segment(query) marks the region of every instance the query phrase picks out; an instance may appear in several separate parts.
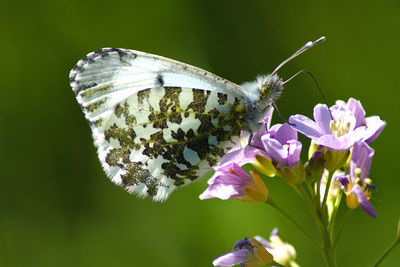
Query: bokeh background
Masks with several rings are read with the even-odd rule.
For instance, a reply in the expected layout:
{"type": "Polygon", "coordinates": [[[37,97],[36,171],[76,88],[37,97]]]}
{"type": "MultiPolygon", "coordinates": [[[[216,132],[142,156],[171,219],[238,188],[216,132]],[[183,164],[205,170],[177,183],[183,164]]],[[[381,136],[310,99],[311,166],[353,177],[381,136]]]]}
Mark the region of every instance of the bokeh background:
{"type": "MultiPolygon", "coordinates": [[[[148,199],[139,199],[126,193],[107,179],[98,161],[89,128],[69,86],[68,73],[77,61],[91,51],[108,46],[135,49],[165,56],[201,67],[237,83],[253,80],[257,74],[269,73],[283,60],[306,42],[325,35],[328,41],[309,51],[280,70],[279,75],[286,79],[300,69],[311,70],[332,105],[336,99],[347,100],[350,96],[360,99],[369,115],[380,115],[388,124],[383,133],[372,145],[376,151],[370,176],[378,187],[371,200],[380,217],[373,219],[359,209],[354,213],[346,228],[338,250],[338,266],[370,266],[394,238],[399,217],[399,115],[399,91],[400,3],[396,1],[362,2],[354,1],[290,1],[187,1],[181,0],[159,1],[47,0],[2,3],[0,11],[1,82],[0,113],[0,266],[210,266],[213,258],[229,250],[237,239],[258,234],[267,237],[274,226],[278,226],[283,239],[293,244],[297,250],[299,263],[303,266],[324,266],[323,258],[316,249],[281,216],[267,206],[243,203],[235,200],[225,201],[215,200],[199,201],[198,196],[206,187],[206,180],[200,180],[172,194],[166,203],[155,203],[148,199]]],[[[278,102],[281,113],[287,117],[297,113],[311,116],[313,106],[322,100],[310,77],[302,75],[287,84],[283,97],[278,102]]],[[[309,214],[297,197],[279,178],[266,180],[273,199],[290,211],[317,238],[318,233],[309,214]]],[[[398,247],[381,266],[398,266],[400,254],[398,247]]],[[[347,207],[343,204],[337,218],[342,219],[347,207]]]]}

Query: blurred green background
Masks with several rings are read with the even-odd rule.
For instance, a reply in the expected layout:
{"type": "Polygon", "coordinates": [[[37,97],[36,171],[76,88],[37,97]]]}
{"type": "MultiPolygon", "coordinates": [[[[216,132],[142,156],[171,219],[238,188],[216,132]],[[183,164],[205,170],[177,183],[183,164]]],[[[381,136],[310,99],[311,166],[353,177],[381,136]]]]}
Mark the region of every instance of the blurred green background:
{"type": "MultiPolygon", "coordinates": [[[[238,201],[199,200],[198,196],[206,187],[206,180],[200,180],[172,194],[166,203],[155,203],[148,199],[139,199],[126,193],[107,179],[99,164],[89,128],[69,86],[68,73],[78,60],[91,51],[108,46],[135,49],[165,56],[201,67],[237,83],[253,80],[256,75],[272,71],[278,64],[306,42],[325,35],[327,41],[298,58],[280,70],[279,75],[286,79],[300,69],[310,70],[315,76],[332,105],[336,99],[358,98],[363,103],[368,115],[380,115],[388,124],[383,133],[372,145],[376,151],[370,176],[378,187],[371,200],[380,217],[373,219],[357,208],[346,228],[338,250],[338,266],[370,266],[394,238],[399,216],[399,176],[398,172],[399,92],[400,3],[396,1],[363,2],[353,1],[242,1],[187,1],[181,0],[161,1],[107,1],[50,0],[44,1],[3,2],[0,10],[1,36],[0,158],[2,167],[0,191],[0,266],[210,266],[213,258],[229,250],[237,239],[258,234],[267,237],[273,228],[278,225],[282,238],[296,247],[301,266],[324,266],[323,258],[316,249],[281,216],[267,206],[243,203],[238,201]]],[[[283,97],[277,103],[285,117],[298,113],[310,116],[314,105],[322,101],[311,79],[303,74],[287,84],[283,97]]],[[[274,200],[290,211],[316,238],[318,234],[309,214],[295,194],[280,179],[269,179],[267,184],[274,200]]],[[[400,261],[400,253],[398,247],[381,266],[396,266],[400,261]]],[[[343,204],[337,218],[342,219],[347,207],[343,204]]]]}

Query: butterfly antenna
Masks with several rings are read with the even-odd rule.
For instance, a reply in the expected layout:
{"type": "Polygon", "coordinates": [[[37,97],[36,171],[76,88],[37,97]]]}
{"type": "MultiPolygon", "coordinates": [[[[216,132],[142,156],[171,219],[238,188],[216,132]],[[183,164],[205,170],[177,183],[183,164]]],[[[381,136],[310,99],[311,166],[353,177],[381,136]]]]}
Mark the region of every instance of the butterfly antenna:
{"type": "MultiPolygon", "coordinates": [[[[287,80],[283,81],[283,84],[285,84],[297,76],[302,73],[306,73],[311,77],[315,84],[318,89],[319,92],[323,99],[324,103],[328,106],[327,100],[317,81],[313,74],[310,71],[306,70],[301,70],[299,71],[289,78],[287,80]]],[[[334,120],[330,110],[329,109],[329,113],[330,115],[332,120],[334,120]]]]}
{"type": "Polygon", "coordinates": [[[310,41],[308,42],[291,56],[278,65],[275,69],[271,74],[272,75],[276,74],[279,69],[284,65],[299,55],[306,51],[310,48],[318,44],[323,42],[326,38],[324,36],[322,37],[313,42],[310,41]]]}
{"type": "Polygon", "coordinates": [[[271,105],[277,113],[280,119],[284,122],[292,126],[295,126],[295,124],[290,123],[279,111],[275,103],[273,102],[272,101],[271,105]]]}

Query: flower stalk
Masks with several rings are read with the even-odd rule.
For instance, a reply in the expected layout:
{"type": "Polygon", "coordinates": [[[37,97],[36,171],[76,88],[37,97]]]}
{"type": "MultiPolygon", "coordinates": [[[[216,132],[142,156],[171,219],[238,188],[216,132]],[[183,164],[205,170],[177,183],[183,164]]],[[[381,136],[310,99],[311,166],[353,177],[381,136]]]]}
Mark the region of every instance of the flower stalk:
{"type": "Polygon", "coordinates": [[[322,248],[321,244],[308,234],[300,224],[286,212],[270,198],[266,203],[275,209],[282,215],[292,223],[295,228],[301,232],[305,237],[315,245],[318,249],[322,249],[322,248]]]}

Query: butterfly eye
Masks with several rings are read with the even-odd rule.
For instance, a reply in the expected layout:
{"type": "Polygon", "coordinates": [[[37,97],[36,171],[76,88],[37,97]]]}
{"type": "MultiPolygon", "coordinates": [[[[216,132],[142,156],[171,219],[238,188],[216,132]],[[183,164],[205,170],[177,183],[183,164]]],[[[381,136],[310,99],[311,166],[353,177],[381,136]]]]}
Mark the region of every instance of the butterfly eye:
{"type": "Polygon", "coordinates": [[[267,84],[262,85],[260,89],[260,96],[261,100],[263,100],[269,97],[271,93],[272,89],[270,85],[266,83],[267,84]]]}

